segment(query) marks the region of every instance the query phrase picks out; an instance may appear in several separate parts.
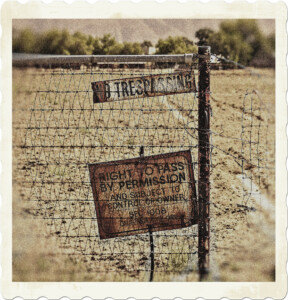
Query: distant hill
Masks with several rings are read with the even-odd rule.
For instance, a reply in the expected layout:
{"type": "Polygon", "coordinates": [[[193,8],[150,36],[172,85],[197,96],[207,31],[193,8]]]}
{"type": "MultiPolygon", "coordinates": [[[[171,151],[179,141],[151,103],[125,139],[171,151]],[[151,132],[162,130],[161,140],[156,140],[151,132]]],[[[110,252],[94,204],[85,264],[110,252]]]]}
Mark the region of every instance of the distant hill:
{"type": "MultiPolygon", "coordinates": [[[[224,20],[216,19],[134,19],[13,19],[13,32],[15,33],[24,28],[30,28],[37,32],[43,32],[54,28],[61,29],[66,29],[71,33],[78,31],[86,34],[90,34],[95,37],[100,37],[108,33],[115,37],[117,41],[121,42],[125,41],[130,42],[141,42],[145,40],[148,40],[155,44],[159,38],[165,38],[169,36],[185,36],[191,40],[195,40],[195,32],[201,28],[207,27],[217,31],[220,23],[224,20]]],[[[275,30],[275,22],[271,19],[267,19],[258,21],[260,27],[265,34],[272,34],[275,30]]]]}

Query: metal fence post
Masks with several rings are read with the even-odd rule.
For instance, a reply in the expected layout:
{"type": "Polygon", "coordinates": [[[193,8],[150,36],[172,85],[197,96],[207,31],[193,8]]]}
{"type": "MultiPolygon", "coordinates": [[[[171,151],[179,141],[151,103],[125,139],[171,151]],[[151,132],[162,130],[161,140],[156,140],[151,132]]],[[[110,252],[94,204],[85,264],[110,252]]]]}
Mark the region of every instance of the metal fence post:
{"type": "Polygon", "coordinates": [[[209,214],[210,196],[210,120],[210,98],[209,100],[210,92],[210,47],[206,46],[198,47],[199,64],[198,69],[199,102],[198,105],[198,136],[199,140],[198,161],[198,195],[199,211],[198,234],[198,269],[199,267],[200,280],[204,280],[207,277],[209,269],[210,220],[209,214]]]}

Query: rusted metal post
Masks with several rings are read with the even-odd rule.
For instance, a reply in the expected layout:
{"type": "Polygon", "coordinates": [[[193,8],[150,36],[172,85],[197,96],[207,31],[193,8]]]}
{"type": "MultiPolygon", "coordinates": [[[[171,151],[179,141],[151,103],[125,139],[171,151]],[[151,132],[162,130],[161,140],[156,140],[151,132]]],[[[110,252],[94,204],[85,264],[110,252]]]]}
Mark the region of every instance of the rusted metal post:
{"type": "MultiPolygon", "coordinates": [[[[150,276],[149,281],[151,282],[153,281],[154,273],[154,244],[152,228],[151,224],[148,228],[150,241],[150,261],[151,265],[150,266],[150,276]]],[[[141,158],[144,158],[144,146],[140,146],[140,149],[139,154],[141,158]]]]}
{"type": "Polygon", "coordinates": [[[150,277],[149,281],[151,282],[153,281],[154,273],[154,247],[153,234],[150,226],[149,228],[150,245],[150,258],[151,266],[150,273],[150,277]]]}
{"type": "Polygon", "coordinates": [[[198,195],[199,211],[198,234],[198,266],[201,281],[206,279],[209,271],[209,255],[210,233],[210,218],[209,214],[210,208],[210,151],[210,79],[210,47],[206,46],[198,47],[198,58],[199,56],[198,69],[199,74],[198,81],[199,90],[198,93],[199,100],[198,107],[198,136],[199,140],[198,161],[198,195]]]}
{"type": "Polygon", "coordinates": [[[139,153],[140,157],[144,157],[144,146],[140,146],[140,150],[139,153]]]}

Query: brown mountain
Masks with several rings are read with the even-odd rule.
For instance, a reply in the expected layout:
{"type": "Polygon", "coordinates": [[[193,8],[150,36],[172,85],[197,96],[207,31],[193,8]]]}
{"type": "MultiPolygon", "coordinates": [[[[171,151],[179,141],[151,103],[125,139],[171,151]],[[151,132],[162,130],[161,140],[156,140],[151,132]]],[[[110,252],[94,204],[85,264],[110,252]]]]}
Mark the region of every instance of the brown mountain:
{"type": "MultiPolygon", "coordinates": [[[[185,36],[191,40],[195,40],[195,32],[201,28],[207,27],[217,31],[222,20],[218,19],[135,19],[40,19],[13,19],[13,25],[14,33],[24,28],[30,28],[38,32],[43,32],[54,28],[61,29],[66,29],[71,33],[78,31],[86,34],[90,34],[95,37],[100,37],[108,33],[115,37],[120,42],[127,41],[132,42],[136,41],[141,42],[145,40],[150,40],[154,45],[158,40],[160,38],[165,38],[169,36],[185,36]]],[[[260,28],[267,34],[274,32],[275,28],[274,20],[270,19],[258,20],[260,28]]]]}

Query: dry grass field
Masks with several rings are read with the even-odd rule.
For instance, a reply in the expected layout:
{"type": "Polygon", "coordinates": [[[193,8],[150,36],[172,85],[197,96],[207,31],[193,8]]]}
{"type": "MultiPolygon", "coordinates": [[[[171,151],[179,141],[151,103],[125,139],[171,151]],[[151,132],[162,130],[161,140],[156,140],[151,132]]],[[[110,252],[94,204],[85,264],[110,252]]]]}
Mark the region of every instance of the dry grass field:
{"type": "MultiPolygon", "coordinates": [[[[198,134],[197,97],[191,93],[98,104],[93,104],[91,81],[139,76],[139,72],[151,73],[151,70],[115,69],[112,73],[106,70],[21,69],[13,68],[13,281],[148,281],[150,272],[149,249],[149,235],[145,234],[105,240],[100,240],[87,164],[139,157],[139,147],[144,145],[145,155],[150,155],[187,150],[191,151],[192,160],[195,164],[194,171],[197,180],[197,138],[198,134]]],[[[211,220],[210,281],[273,281],[275,277],[275,177],[274,171],[275,93],[275,70],[254,70],[215,70],[211,72],[211,103],[213,114],[211,118],[212,143],[211,192],[210,214],[211,220]]],[[[186,228],[164,231],[154,233],[155,251],[155,281],[197,281],[197,225],[186,228]]],[[[171,72],[170,69],[154,69],[153,73],[171,72]]]]}

